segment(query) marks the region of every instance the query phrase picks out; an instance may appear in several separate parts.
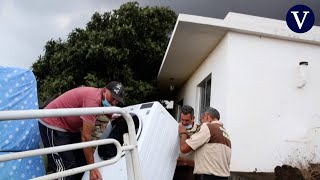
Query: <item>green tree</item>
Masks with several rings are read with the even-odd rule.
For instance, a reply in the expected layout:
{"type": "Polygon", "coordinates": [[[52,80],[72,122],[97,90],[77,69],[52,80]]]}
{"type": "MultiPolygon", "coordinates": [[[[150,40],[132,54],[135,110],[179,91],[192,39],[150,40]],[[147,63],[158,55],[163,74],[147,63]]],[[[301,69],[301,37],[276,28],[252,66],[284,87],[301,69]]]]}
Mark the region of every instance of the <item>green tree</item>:
{"type": "Polygon", "coordinates": [[[82,85],[86,86],[101,87],[105,86],[107,82],[114,80],[121,81],[126,87],[126,105],[133,104],[160,99],[156,82],[157,74],[159,69],[172,31],[177,17],[173,11],[165,7],[140,7],[137,2],[130,2],[123,5],[118,9],[103,14],[95,13],[87,24],[85,29],[75,28],[68,36],[67,40],[49,40],[44,47],[44,55],[39,57],[37,61],[31,67],[36,77],[38,84],[38,94],[41,102],[46,101],[52,97],[59,95],[68,90],[82,85]]]}

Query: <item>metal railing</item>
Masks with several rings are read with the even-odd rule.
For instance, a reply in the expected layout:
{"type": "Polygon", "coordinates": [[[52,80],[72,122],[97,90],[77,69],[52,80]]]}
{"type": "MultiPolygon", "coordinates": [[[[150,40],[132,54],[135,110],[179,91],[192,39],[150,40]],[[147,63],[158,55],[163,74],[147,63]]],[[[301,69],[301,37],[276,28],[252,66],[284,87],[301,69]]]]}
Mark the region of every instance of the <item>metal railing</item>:
{"type": "Polygon", "coordinates": [[[121,158],[122,151],[129,151],[126,158],[127,166],[127,174],[129,180],[142,180],[142,177],[137,146],[137,140],[136,136],[134,123],[132,117],[124,109],[117,107],[93,107],[91,108],[76,108],[54,109],[30,110],[0,111],[0,121],[9,120],[33,119],[37,118],[50,117],[79,116],[84,115],[95,115],[117,113],[122,115],[126,121],[128,125],[128,144],[121,147],[120,143],[113,139],[105,139],[66,145],[27,151],[20,152],[3,155],[0,155],[0,162],[34,156],[48,154],[58,152],[66,151],[88,147],[95,146],[112,143],[116,145],[117,151],[117,155],[113,158],[109,160],[96,163],[71,169],[61,172],[59,172],[40,177],[34,178],[38,180],[51,179],[55,179],[87,171],[115,163],[121,158]]]}

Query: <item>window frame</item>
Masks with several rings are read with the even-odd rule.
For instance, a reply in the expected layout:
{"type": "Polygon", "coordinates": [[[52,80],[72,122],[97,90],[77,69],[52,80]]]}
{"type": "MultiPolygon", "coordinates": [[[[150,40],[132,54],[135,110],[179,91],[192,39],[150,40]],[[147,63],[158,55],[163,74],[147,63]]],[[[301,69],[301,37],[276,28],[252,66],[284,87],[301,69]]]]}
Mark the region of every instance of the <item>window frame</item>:
{"type": "Polygon", "coordinates": [[[211,72],[207,77],[202,80],[198,85],[199,93],[199,99],[198,103],[199,111],[199,121],[201,117],[201,113],[205,108],[210,107],[211,97],[212,83],[212,79],[211,72]]]}

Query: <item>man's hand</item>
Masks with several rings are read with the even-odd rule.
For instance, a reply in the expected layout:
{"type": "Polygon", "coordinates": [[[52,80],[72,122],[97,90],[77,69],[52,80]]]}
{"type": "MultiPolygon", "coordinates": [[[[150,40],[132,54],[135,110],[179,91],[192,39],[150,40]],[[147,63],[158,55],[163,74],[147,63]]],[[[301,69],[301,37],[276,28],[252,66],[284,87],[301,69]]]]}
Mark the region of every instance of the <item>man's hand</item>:
{"type": "Polygon", "coordinates": [[[183,123],[179,123],[179,133],[187,133],[187,131],[184,125],[181,124],[183,123]]]}
{"type": "Polygon", "coordinates": [[[183,157],[178,157],[177,162],[177,166],[187,166],[194,167],[194,161],[190,159],[183,157]]]}
{"type": "Polygon", "coordinates": [[[186,158],[180,157],[178,157],[177,162],[177,166],[186,166],[187,164],[186,158]]]}
{"type": "Polygon", "coordinates": [[[186,138],[187,139],[189,138],[187,132],[187,131],[184,125],[181,124],[183,123],[179,123],[179,127],[180,139],[180,151],[183,153],[187,153],[193,150],[192,149],[186,142],[186,138]]]}
{"type": "Polygon", "coordinates": [[[90,171],[90,180],[102,180],[102,177],[98,169],[94,169],[90,171]]]}

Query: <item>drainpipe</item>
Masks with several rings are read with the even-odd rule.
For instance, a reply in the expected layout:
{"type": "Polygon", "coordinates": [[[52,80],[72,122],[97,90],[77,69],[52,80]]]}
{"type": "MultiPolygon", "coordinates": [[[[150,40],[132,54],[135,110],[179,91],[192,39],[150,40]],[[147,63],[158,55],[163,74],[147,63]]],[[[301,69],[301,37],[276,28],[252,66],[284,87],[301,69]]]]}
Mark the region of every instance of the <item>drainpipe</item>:
{"type": "Polygon", "coordinates": [[[305,61],[301,61],[300,63],[299,61],[299,69],[300,67],[299,71],[300,75],[299,73],[299,81],[297,87],[299,88],[303,88],[306,84],[306,76],[308,64],[309,63],[305,61]]]}

